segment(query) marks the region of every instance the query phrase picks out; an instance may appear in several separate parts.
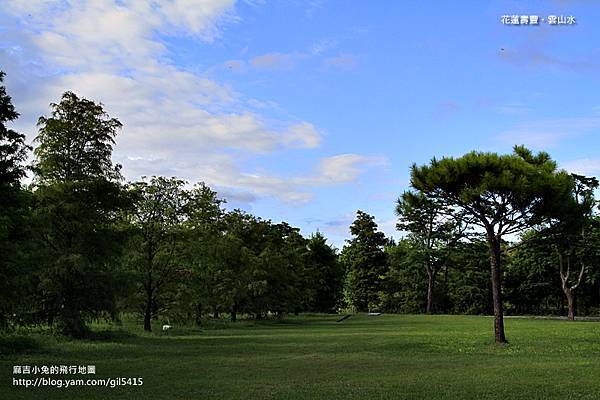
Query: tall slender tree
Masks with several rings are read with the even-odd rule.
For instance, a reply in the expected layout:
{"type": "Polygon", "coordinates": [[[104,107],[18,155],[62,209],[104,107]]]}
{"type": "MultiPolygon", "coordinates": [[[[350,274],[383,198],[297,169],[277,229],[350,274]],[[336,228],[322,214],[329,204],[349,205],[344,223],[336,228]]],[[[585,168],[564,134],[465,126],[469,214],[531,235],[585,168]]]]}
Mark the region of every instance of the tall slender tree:
{"type": "Polygon", "coordinates": [[[111,157],[115,137],[121,125],[119,121],[108,116],[101,104],[79,97],[71,92],[66,92],[59,103],[51,104],[51,117],[39,117],[39,133],[35,140],[38,145],[34,152],[35,190],[38,239],[44,244],[46,257],[40,280],[41,300],[50,323],[57,317],[64,333],[75,336],[82,336],[86,333],[85,317],[105,312],[115,313],[115,270],[121,242],[116,227],[119,217],[119,212],[126,204],[121,185],[120,166],[113,164],[111,157]]]}
{"type": "Polygon", "coordinates": [[[448,207],[436,197],[428,197],[424,193],[407,191],[398,199],[396,210],[399,220],[397,224],[397,229],[409,232],[411,237],[418,248],[428,279],[426,312],[431,315],[434,305],[434,295],[437,273],[447,260],[450,246],[458,241],[464,234],[466,225],[464,222],[465,218],[457,213],[453,208],[448,207]]]}
{"type": "Polygon", "coordinates": [[[384,247],[389,243],[383,232],[379,232],[373,216],[359,210],[353,223],[350,227],[350,231],[353,237],[342,250],[341,258],[346,270],[346,294],[347,300],[357,311],[367,311],[377,309],[380,302],[379,295],[383,287],[384,278],[388,268],[387,261],[387,255],[384,251],[384,247]]]}
{"type": "Polygon", "coordinates": [[[184,181],[175,178],[153,177],[148,181],[143,180],[132,184],[130,190],[134,203],[133,211],[130,217],[130,221],[134,227],[134,232],[131,237],[129,245],[128,258],[134,269],[138,275],[142,298],[145,331],[151,331],[153,318],[157,317],[162,304],[166,302],[164,296],[171,291],[179,276],[178,271],[182,269],[180,255],[177,250],[182,238],[182,224],[185,218],[188,195],[184,188],[184,181]]]}
{"type": "Polygon", "coordinates": [[[343,278],[343,270],[336,253],[336,249],[329,245],[326,238],[321,232],[318,231],[308,239],[307,269],[308,268],[312,279],[310,283],[315,289],[314,299],[311,305],[311,309],[322,312],[334,312],[342,300],[343,278]]]}
{"type": "Polygon", "coordinates": [[[25,135],[17,132],[6,125],[15,121],[19,116],[15,109],[11,97],[6,93],[6,88],[3,84],[5,73],[0,70],[0,190],[5,190],[20,186],[20,181],[26,174],[25,162],[31,147],[27,145],[25,135]]]}
{"type": "Polygon", "coordinates": [[[21,180],[26,174],[24,163],[31,148],[26,144],[24,135],[13,130],[8,125],[16,120],[19,115],[13,106],[11,97],[7,94],[6,89],[2,84],[5,74],[0,70],[0,328],[8,323],[8,317],[17,306],[18,290],[23,288],[19,283],[19,269],[21,249],[24,242],[28,240],[25,233],[25,218],[29,197],[21,187],[21,180]]]}

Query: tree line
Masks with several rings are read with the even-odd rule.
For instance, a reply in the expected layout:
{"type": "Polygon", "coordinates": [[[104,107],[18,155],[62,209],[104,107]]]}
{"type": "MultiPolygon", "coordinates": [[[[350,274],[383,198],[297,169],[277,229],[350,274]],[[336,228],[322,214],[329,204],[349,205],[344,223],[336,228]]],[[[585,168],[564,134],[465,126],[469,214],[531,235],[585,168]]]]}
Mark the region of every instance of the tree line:
{"type": "Polygon", "coordinates": [[[38,133],[30,147],[24,135],[8,127],[19,117],[4,86],[0,86],[0,327],[7,329],[21,325],[46,325],[74,337],[86,336],[90,320],[100,318],[118,320],[122,313],[137,313],[145,331],[152,331],[153,322],[166,318],[176,322],[201,324],[208,318],[278,318],[288,313],[358,311],[494,314],[495,341],[504,342],[503,314],[566,314],[572,320],[576,312],[596,315],[600,310],[600,275],[596,267],[600,251],[600,229],[594,192],[599,183],[595,178],[565,173],[546,153],[535,154],[519,145],[508,155],[474,152],[459,158],[433,159],[429,165],[411,167],[411,189],[401,194],[395,207],[402,238],[396,242],[379,231],[374,217],[359,210],[350,228],[351,237],[340,252],[319,231],[305,238],[296,227],[263,219],[241,210],[226,210],[226,201],[204,182],[191,184],[175,177],[145,177],[135,182],[125,182],[120,165],[112,163],[112,151],[122,123],[107,114],[102,105],[67,91],[37,123],[38,133]],[[29,185],[22,182],[28,173],[33,177],[29,185]]]}

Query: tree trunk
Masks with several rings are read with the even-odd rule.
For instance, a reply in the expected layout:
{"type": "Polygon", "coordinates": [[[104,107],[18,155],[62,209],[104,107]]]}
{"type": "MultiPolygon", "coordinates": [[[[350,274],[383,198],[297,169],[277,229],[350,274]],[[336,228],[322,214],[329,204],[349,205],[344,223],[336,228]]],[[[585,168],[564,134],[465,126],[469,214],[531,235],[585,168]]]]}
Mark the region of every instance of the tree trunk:
{"type": "Polygon", "coordinates": [[[432,314],[433,312],[433,297],[435,284],[435,280],[436,276],[435,271],[431,270],[429,267],[427,271],[428,275],[428,281],[427,300],[426,313],[428,314],[432,314]]]}
{"type": "Polygon", "coordinates": [[[195,319],[196,325],[202,325],[202,304],[200,303],[198,303],[196,307],[196,317],[195,319]]]}
{"type": "Polygon", "coordinates": [[[149,332],[151,332],[151,328],[152,306],[152,292],[151,290],[147,290],[147,295],[145,308],[144,319],[144,331],[149,332]]]}
{"type": "Polygon", "coordinates": [[[500,240],[495,235],[488,233],[488,242],[490,249],[491,277],[493,302],[495,339],[496,343],[506,343],[507,341],[505,336],[503,318],[503,308],[501,282],[501,255],[500,240]]]}
{"type": "Polygon", "coordinates": [[[147,252],[147,274],[146,281],[144,285],[146,292],[146,300],[144,316],[144,331],[151,332],[151,324],[153,301],[153,284],[154,286],[153,277],[153,261],[154,257],[153,252],[153,247],[150,245],[148,245],[147,252]]]}
{"type": "Polygon", "coordinates": [[[584,274],[585,266],[582,264],[578,277],[577,282],[573,285],[569,285],[569,277],[571,269],[570,258],[570,254],[566,254],[566,266],[567,264],[566,273],[564,268],[565,262],[565,256],[561,253],[559,253],[559,267],[562,286],[563,291],[567,299],[568,313],[568,320],[574,321],[575,317],[575,311],[574,294],[574,290],[578,288],[581,283],[584,274]]]}
{"type": "Polygon", "coordinates": [[[448,267],[449,266],[445,265],[444,270],[444,289],[445,287],[444,296],[444,313],[449,313],[450,308],[449,304],[448,295],[448,267]]]}
{"type": "Polygon", "coordinates": [[[567,298],[568,312],[568,320],[573,321],[574,321],[575,317],[574,306],[574,298],[573,294],[571,290],[568,289],[564,291],[567,298]]]}
{"type": "Polygon", "coordinates": [[[231,322],[236,322],[237,318],[237,307],[234,303],[234,305],[231,310],[231,314],[230,319],[231,317],[231,322]]]}

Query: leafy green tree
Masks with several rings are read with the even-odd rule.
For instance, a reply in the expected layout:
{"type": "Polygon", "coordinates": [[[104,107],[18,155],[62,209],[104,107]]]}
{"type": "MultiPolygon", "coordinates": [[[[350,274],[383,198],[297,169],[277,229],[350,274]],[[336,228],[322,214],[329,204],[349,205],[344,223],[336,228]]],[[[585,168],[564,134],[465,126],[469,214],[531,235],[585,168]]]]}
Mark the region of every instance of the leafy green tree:
{"type": "Polygon", "coordinates": [[[237,321],[238,313],[256,311],[249,306],[251,296],[256,295],[263,295],[267,283],[265,279],[257,279],[256,271],[260,271],[258,259],[239,237],[232,235],[225,235],[208,248],[207,252],[212,261],[203,272],[204,283],[210,286],[206,290],[210,295],[209,301],[216,317],[220,310],[228,311],[232,322],[237,321]]]}
{"type": "MultiPolygon", "coordinates": [[[[487,245],[484,241],[459,241],[453,244],[444,256],[443,268],[439,269],[439,278],[436,287],[436,297],[445,311],[449,313],[460,314],[480,314],[491,312],[491,307],[488,299],[491,297],[490,280],[485,267],[489,262],[489,253],[487,245]]],[[[423,259],[422,244],[409,235],[396,245],[387,246],[386,250],[389,260],[389,270],[385,278],[385,289],[383,297],[383,310],[388,312],[409,313],[421,313],[426,311],[427,272],[423,267],[423,259]]]]}
{"type": "Polygon", "coordinates": [[[112,163],[111,156],[114,139],[121,124],[106,114],[100,105],[67,91],[58,104],[51,104],[52,112],[50,117],[41,117],[38,122],[39,133],[35,140],[38,145],[34,152],[35,190],[35,211],[38,239],[43,243],[44,265],[39,278],[39,287],[42,305],[50,323],[58,317],[63,333],[74,336],[83,336],[87,330],[85,322],[88,317],[106,313],[115,314],[116,260],[119,255],[122,240],[118,228],[120,212],[127,204],[120,182],[119,166],[112,163]]]}
{"type": "Polygon", "coordinates": [[[218,289],[220,294],[218,304],[224,305],[226,310],[230,311],[231,318],[235,320],[239,311],[254,315],[260,319],[268,307],[267,299],[269,271],[277,266],[274,262],[268,263],[261,254],[267,245],[267,235],[270,228],[270,223],[237,209],[225,214],[225,232],[224,239],[220,244],[216,258],[224,261],[213,272],[213,277],[224,273],[229,279],[213,279],[214,287],[218,289]]]}
{"type": "Polygon", "coordinates": [[[214,298],[216,282],[212,280],[214,276],[210,273],[222,259],[219,254],[225,243],[220,239],[224,239],[225,225],[224,220],[225,212],[222,208],[224,200],[219,198],[216,192],[201,181],[188,192],[188,197],[185,209],[185,220],[183,226],[183,252],[187,269],[178,291],[178,307],[180,312],[185,311],[186,314],[193,315],[196,323],[201,324],[203,312],[208,303],[214,298]]]}
{"type": "Polygon", "coordinates": [[[453,207],[459,208],[471,219],[470,223],[483,230],[489,247],[493,303],[495,340],[499,343],[506,342],[504,330],[501,280],[502,240],[504,236],[518,233],[543,221],[544,217],[554,212],[558,204],[566,201],[570,195],[572,182],[569,175],[558,170],[555,162],[551,160],[548,154],[542,152],[535,156],[524,147],[515,146],[513,155],[501,155],[491,153],[471,152],[459,158],[443,158],[439,160],[433,159],[429,165],[419,167],[413,165],[411,173],[411,183],[414,188],[453,207]]]}
{"type": "Polygon", "coordinates": [[[447,266],[444,270],[444,284],[447,288],[449,312],[457,314],[490,314],[493,310],[489,300],[491,296],[491,283],[486,269],[489,265],[489,248],[486,242],[482,240],[457,242],[452,248],[447,266]]]}
{"type": "Polygon", "coordinates": [[[432,314],[434,306],[434,291],[438,272],[446,263],[450,246],[458,241],[463,236],[465,229],[464,219],[453,209],[445,206],[445,204],[435,197],[428,197],[424,193],[407,191],[398,199],[396,210],[399,220],[396,227],[400,230],[409,232],[413,243],[418,248],[428,280],[426,313],[432,314]]]}
{"type": "Polygon", "coordinates": [[[310,271],[309,275],[311,279],[310,285],[315,288],[314,299],[310,306],[311,310],[322,312],[334,312],[342,300],[342,294],[344,274],[343,269],[338,260],[336,249],[329,245],[323,234],[318,231],[308,239],[307,267],[310,271]]]}
{"type": "Polygon", "coordinates": [[[284,312],[292,312],[296,314],[309,309],[316,295],[314,270],[307,265],[308,250],[308,242],[300,233],[298,228],[292,227],[285,222],[276,224],[270,224],[268,236],[268,244],[261,254],[265,261],[263,268],[268,272],[267,278],[268,286],[267,296],[268,300],[268,309],[274,311],[278,316],[282,316],[284,312]],[[274,261],[270,265],[269,260],[274,261]]]}
{"type": "Polygon", "coordinates": [[[148,181],[144,180],[130,184],[130,190],[134,203],[133,211],[129,218],[134,229],[128,247],[128,260],[137,274],[143,298],[144,331],[151,331],[152,319],[157,317],[160,311],[171,301],[166,298],[174,293],[176,283],[182,275],[184,268],[178,248],[182,242],[182,224],[185,218],[188,199],[188,195],[184,188],[185,182],[176,178],[153,177],[148,181]]]}
{"type": "Polygon", "coordinates": [[[575,314],[574,292],[582,284],[585,271],[598,262],[600,254],[598,246],[598,221],[593,218],[596,204],[594,197],[594,192],[598,187],[598,179],[572,174],[573,183],[571,197],[562,204],[556,216],[540,234],[543,241],[549,241],[547,248],[558,255],[558,262],[561,287],[567,301],[569,320],[574,320],[575,314]],[[573,263],[578,266],[573,278],[573,263]]]}
{"type": "Polygon", "coordinates": [[[356,219],[350,227],[350,231],[353,237],[342,250],[341,259],[346,271],[346,293],[348,302],[357,310],[364,311],[377,309],[380,305],[380,293],[383,288],[384,277],[388,269],[387,258],[384,248],[389,243],[383,232],[379,232],[373,216],[359,210],[356,219]]]}
{"type": "Polygon", "coordinates": [[[91,178],[99,178],[111,181],[121,180],[120,165],[112,163],[111,157],[116,135],[122,124],[115,118],[111,118],[103,109],[102,105],[78,96],[71,92],[65,92],[62,96],[60,103],[51,103],[52,111],[51,117],[40,117],[38,122],[39,132],[35,140],[39,145],[34,151],[36,158],[34,165],[37,181],[43,183],[87,181],[91,178]]]}
{"type": "MultiPolygon", "coordinates": [[[[23,275],[22,266],[24,248],[23,243],[29,241],[26,225],[30,196],[21,188],[21,180],[26,174],[25,162],[30,148],[25,141],[25,136],[9,128],[7,124],[16,120],[19,115],[15,110],[11,98],[7,93],[5,86],[0,85],[0,328],[8,324],[8,318],[18,306],[18,297],[24,297],[23,275]]],[[[0,70],[0,84],[3,82],[5,74],[0,70]]]]}
{"type": "Polygon", "coordinates": [[[415,314],[423,312],[426,308],[426,296],[423,295],[427,293],[427,275],[426,271],[423,267],[423,253],[413,239],[409,238],[404,238],[395,245],[386,246],[385,249],[388,259],[389,268],[385,276],[385,284],[382,296],[382,310],[386,312],[401,313],[410,313],[415,314]]]}
{"type": "Polygon", "coordinates": [[[557,269],[557,256],[554,249],[550,243],[542,240],[541,233],[531,230],[523,234],[520,241],[513,246],[507,253],[507,259],[504,270],[504,280],[506,292],[506,303],[510,312],[516,314],[551,314],[560,312],[563,297],[560,278],[557,269]]]}
{"type": "MultiPolygon", "coordinates": [[[[26,144],[24,135],[13,130],[7,127],[7,123],[15,121],[19,116],[15,109],[11,98],[7,93],[4,85],[0,85],[0,190],[8,190],[20,186],[20,181],[26,174],[26,169],[23,164],[26,160],[31,147],[26,144]]],[[[0,70],[0,84],[4,81],[5,73],[0,70]]]]}

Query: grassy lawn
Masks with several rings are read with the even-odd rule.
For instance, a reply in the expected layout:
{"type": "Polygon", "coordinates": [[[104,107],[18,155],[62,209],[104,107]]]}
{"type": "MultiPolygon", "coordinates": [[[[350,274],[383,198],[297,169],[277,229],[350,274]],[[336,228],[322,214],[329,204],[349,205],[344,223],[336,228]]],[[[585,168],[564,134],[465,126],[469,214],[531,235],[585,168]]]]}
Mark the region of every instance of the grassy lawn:
{"type": "MultiPolygon", "coordinates": [[[[493,345],[492,318],[463,316],[410,316],[384,315],[379,317],[355,316],[341,323],[336,323],[337,316],[290,317],[280,322],[269,321],[261,323],[245,322],[210,329],[176,328],[168,335],[144,334],[134,325],[98,333],[96,339],[81,342],[36,335],[37,344],[3,339],[0,360],[0,399],[282,399],[349,399],[596,399],[600,397],[600,323],[517,318],[506,319],[506,330],[510,345],[502,346],[493,345]],[[144,386],[107,388],[102,387],[40,388],[12,387],[12,365],[58,365],[96,365],[96,378],[143,377],[144,386]]],[[[89,376],[53,375],[71,379],[89,376]]]]}

